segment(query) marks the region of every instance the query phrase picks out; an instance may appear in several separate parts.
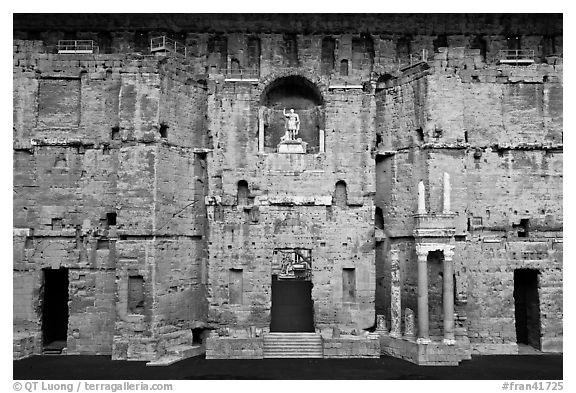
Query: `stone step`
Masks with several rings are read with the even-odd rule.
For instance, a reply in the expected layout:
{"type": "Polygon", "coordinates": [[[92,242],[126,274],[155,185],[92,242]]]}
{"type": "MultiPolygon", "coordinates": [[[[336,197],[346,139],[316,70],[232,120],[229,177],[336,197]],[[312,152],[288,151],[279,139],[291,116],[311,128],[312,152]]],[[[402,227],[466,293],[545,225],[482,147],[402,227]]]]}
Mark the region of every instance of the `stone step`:
{"type": "Polygon", "coordinates": [[[322,346],[322,342],[312,342],[314,343],[308,342],[307,343],[292,341],[285,342],[277,341],[264,341],[264,346],[276,345],[277,346],[299,346],[312,347],[317,346],[321,347],[322,346]]]}
{"type": "Polygon", "coordinates": [[[323,348],[322,339],[320,335],[316,333],[271,333],[264,336],[263,353],[263,358],[323,358],[323,348]]]}
{"type": "Polygon", "coordinates": [[[295,354],[279,353],[269,354],[265,353],[262,358],[323,358],[323,354],[309,354],[307,353],[295,354]]]}
{"type": "Polygon", "coordinates": [[[199,345],[194,346],[188,345],[177,345],[166,348],[166,354],[159,358],[146,363],[146,366],[167,366],[190,357],[198,356],[205,353],[205,348],[199,345]]]}
{"type": "Polygon", "coordinates": [[[265,337],[278,337],[282,336],[301,337],[320,337],[320,334],[312,332],[273,332],[265,334],[265,337]]]}
{"type": "Polygon", "coordinates": [[[312,337],[310,338],[306,337],[302,338],[294,337],[264,337],[264,341],[284,341],[305,342],[314,342],[321,341],[321,337],[312,337]]]}
{"type": "Polygon", "coordinates": [[[322,342],[322,340],[279,340],[267,339],[269,340],[264,340],[265,343],[273,343],[271,342],[278,343],[313,343],[322,342]]]}
{"type": "Polygon", "coordinates": [[[183,356],[184,358],[193,356],[197,355],[199,350],[201,350],[201,346],[197,345],[197,346],[186,345],[184,344],[182,345],[173,346],[168,348],[167,349],[167,354],[183,356]]]}
{"type": "Polygon", "coordinates": [[[168,366],[173,364],[179,361],[183,360],[183,358],[179,356],[175,355],[167,355],[160,358],[146,363],[146,366],[156,367],[159,366],[168,366]]]}
{"type": "Polygon", "coordinates": [[[288,349],[293,348],[299,348],[303,350],[312,350],[318,348],[323,348],[323,344],[308,345],[304,345],[292,344],[288,345],[278,344],[274,344],[272,345],[264,345],[263,348],[268,349],[273,349],[277,348],[279,349],[284,348],[288,349]]]}

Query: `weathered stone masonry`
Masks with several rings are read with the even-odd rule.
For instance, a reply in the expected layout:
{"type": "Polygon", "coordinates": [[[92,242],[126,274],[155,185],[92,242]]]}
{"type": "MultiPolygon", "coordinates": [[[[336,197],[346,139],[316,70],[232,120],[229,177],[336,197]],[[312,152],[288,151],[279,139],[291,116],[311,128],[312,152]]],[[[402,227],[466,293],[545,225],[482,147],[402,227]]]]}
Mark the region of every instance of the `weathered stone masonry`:
{"type": "Polygon", "coordinates": [[[338,19],[309,15],[298,20],[276,16],[255,21],[248,15],[202,17],[178,15],[110,17],[106,29],[82,16],[58,25],[58,17],[16,16],[14,38],[14,358],[42,352],[46,269],[68,268],[68,314],[65,345],[67,354],[109,354],[115,359],[152,360],[188,356],[207,349],[209,357],[263,357],[262,338],[270,330],[272,279],[279,269],[275,251],[301,249],[311,256],[314,329],[324,338],[324,357],[371,356],[379,351],[423,364],[452,364],[474,353],[517,353],[515,270],[537,270],[538,336],[529,339],[543,351],[562,352],[562,57],[561,17],[556,15],[446,16],[357,15],[338,19]],[[277,153],[283,106],[302,114],[301,138],[309,144],[307,154],[277,153]],[[165,33],[188,46],[187,57],[149,55],[149,38],[165,33]],[[100,45],[100,54],[55,54],[52,49],[59,39],[95,39],[100,45]],[[444,276],[445,267],[453,268],[455,346],[444,345],[449,282],[444,276]],[[497,64],[500,49],[534,49],[534,65],[497,64]],[[427,294],[428,332],[433,343],[422,345],[423,319],[417,295],[427,294]],[[372,334],[379,314],[393,331],[379,329],[380,347],[372,334]],[[424,186],[425,215],[418,217],[418,183],[424,186]],[[450,211],[445,214],[445,173],[449,176],[450,211]],[[232,80],[240,68],[250,70],[250,80],[232,80]],[[413,311],[418,329],[412,339],[409,325],[413,311]],[[428,51],[427,62],[413,61],[423,49],[428,51]]]}

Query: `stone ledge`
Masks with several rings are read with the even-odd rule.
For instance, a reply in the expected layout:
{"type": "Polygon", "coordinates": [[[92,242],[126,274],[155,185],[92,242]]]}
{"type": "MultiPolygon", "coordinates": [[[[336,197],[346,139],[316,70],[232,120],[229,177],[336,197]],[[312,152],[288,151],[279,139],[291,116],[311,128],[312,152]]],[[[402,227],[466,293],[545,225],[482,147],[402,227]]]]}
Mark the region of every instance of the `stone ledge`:
{"type": "Polygon", "coordinates": [[[219,337],[208,337],[206,340],[206,359],[263,359],[263,349],[264,341],[262,337],[258,338],[241,338],[219,337]]]}

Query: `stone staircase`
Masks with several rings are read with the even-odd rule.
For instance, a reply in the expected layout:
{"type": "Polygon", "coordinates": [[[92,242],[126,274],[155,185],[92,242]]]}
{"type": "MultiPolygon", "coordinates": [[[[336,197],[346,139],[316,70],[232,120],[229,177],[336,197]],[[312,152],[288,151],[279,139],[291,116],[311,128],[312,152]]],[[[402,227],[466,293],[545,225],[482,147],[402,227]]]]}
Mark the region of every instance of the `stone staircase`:
{"type": "Polygon", "coordinates": [[[321,335],[314,333],[270,333],[264,336],[263,353],[263,358],[323,358],[323,345],[321,335]]]}

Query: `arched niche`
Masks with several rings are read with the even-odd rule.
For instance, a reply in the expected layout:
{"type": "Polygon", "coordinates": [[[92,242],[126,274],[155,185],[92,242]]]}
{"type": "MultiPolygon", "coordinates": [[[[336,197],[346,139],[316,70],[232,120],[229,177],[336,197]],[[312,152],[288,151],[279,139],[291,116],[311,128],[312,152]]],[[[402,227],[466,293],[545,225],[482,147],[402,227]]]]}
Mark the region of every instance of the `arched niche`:
{"type": "Polygon", "coordinates": [[[300,122],[300,128],[297,138],[301,138],[303,142],[307,142],[307,153],[319,153],[320,130],[324,130],[324,98],[316,85],[305,77],[298,75],[290,75],[278,78],[271,82],[262,92],[260,104],[261,124],[264,134],[263,149],[267,153],[276,152],[277,147],[285,133],[285,124],[284,109],[288,112],[292,109],[298,114],[300,122]]]}

